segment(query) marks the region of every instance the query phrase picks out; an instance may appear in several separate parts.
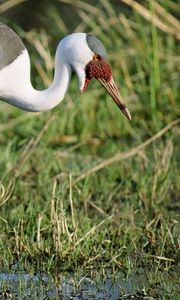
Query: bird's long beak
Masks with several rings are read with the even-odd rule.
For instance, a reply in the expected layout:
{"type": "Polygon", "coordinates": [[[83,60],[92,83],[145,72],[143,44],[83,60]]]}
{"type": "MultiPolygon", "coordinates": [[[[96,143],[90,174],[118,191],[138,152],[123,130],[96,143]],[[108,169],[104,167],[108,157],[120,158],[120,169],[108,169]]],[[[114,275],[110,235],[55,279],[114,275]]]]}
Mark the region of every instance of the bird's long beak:
{"type": "Polygon", "coordinates": [[[129,111],[127,107],[123,102],[123,100],[114,81],[112,77],[111,78],[111,79],[107,81],[103,78],[97,78],[97,79],[104,87],[113,99],[120,109],[129,120],[131,120],[131,116],[129,111]]]}

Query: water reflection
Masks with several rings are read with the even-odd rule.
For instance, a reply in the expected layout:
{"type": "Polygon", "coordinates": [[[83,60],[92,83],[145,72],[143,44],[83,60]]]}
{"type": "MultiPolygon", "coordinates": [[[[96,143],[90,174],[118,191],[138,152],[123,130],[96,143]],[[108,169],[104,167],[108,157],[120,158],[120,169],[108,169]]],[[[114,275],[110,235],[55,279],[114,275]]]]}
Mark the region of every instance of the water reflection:
{"type": "Polygon", "coordinates": [[[54,299],[71,299],[75,300],[102,299],[110,299],[114,300],[121,299],[133,299],[146,300],[159,299],[160,294],[166,296],[171,296],[180,293],[180,288],[178,289],[178,278],[167,275],[162,277],[162,274],[155,278],[155,274],[148,272],[149,276],[142,271],[140,275],[134,274],[125,279],[124,273],[119,273],[115,276],[112,276],[110,272],[107,272],[105,280],[100,277],[93,279],[87,276],[83,276],[80,278],[68,276],[58,276],[44,275],[18,274],[10,274],[0,273],[0,299],[15,299],[19,300],[30,299],[37,300],[54,299]],[[171,277],[171,283],[169,280],[171,277]]]}

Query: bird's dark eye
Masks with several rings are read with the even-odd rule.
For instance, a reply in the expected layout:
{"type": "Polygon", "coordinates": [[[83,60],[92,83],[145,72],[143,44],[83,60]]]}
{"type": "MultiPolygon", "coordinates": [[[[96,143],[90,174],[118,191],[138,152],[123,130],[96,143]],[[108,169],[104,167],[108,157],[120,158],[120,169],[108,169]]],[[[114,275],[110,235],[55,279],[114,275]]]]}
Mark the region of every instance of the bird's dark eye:
{"type": "Polygon", "coordinates": [[[96,53],[95,53],[93,58],[94,60],[98,60],[98,61],[102,59],[100,55],[96,53]]]}

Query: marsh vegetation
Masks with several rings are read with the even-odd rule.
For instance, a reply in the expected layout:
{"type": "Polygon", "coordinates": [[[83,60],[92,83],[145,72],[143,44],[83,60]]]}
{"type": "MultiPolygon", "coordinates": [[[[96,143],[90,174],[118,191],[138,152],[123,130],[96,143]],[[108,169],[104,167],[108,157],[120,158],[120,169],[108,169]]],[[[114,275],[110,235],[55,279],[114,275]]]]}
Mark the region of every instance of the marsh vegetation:
{"type": "MultiPolygon", "coordinates": [[[[108,52],[108,59],[112,67],[117,84],[132,114],[132,122],[128,122],[97,82],[93,81],[84,95],[80,95],[76,78],[73,76],[68,94],[62,103],[52,111],[34,114],[21,111],[2,102],[0,104],[0,251],[0,265],[3,273],[24,271],[29,272],[45,273],[76,272],[80,269],[83,274],[89,274],[96,277],[92,270],[103,273],[108,267],[114,275],[121,270],[127,276],[142,268],[147,272],[163,275],[154,280],[149,293],[155,299],[179,299],[178,282],[178,267],[180,263],[180,226],[179,222],[180,200],[180,157],[179,153],[180,139],[179,54],[180,24],[178,20],[180,13],[178,2],[169,0],[149,1],[98,1],[96,5],[91,1],[76,1],[64,0],[57,2],[68,10],[73,20],[72,24],[61,14],[61,10],[55,1],[50,1],[41,17],[49,24],[44,28],[37,28],[26,31],[5,14],[10,10],[14,11],[15,7],[6,7],[8,0],[0,4],[1,21],[5,22],[18,32],[28,49],[31,59],[33,85],[40,89],[49,86],[53,75],[53,61],[56,45],[61,38],[72,31],[91,32],[102,40],[108,52]],[[163,282],[163,276],[170,276],[174,282],[165,290],[162,284],[158,295],[156,282],[163,282]]],[[[23,2],[18,5],[23,11],[23,2]]]]}

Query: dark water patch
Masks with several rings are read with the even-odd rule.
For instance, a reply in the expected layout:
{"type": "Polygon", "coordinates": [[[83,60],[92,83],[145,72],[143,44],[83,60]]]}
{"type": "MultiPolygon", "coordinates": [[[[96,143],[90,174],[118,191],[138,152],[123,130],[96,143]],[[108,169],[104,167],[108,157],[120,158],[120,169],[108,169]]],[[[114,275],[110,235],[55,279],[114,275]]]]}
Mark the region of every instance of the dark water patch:
{"type": "Polygon", "coordinates": [[[18,274],[19,273],[11,274],[0,273],[0,299],[16,299],[18,300],[33,299],[43,300],[48,299],[71,299],[75,300],[102,299],[122,300],[129,299],[149,300],[158,299],[179,299],[180,293],[179,277],[178,272],[165,273],[167,272],[160,273],[152,272],[145,273],[144,270],[140,272],[132,274],[127,277],[122,273],[120,272],[115,275],[108,271],[105,275],[104,278],[98,274],[94,279],[89,276],[66,276],[58,274],[57,276],[48,275],[18,274]]]}

